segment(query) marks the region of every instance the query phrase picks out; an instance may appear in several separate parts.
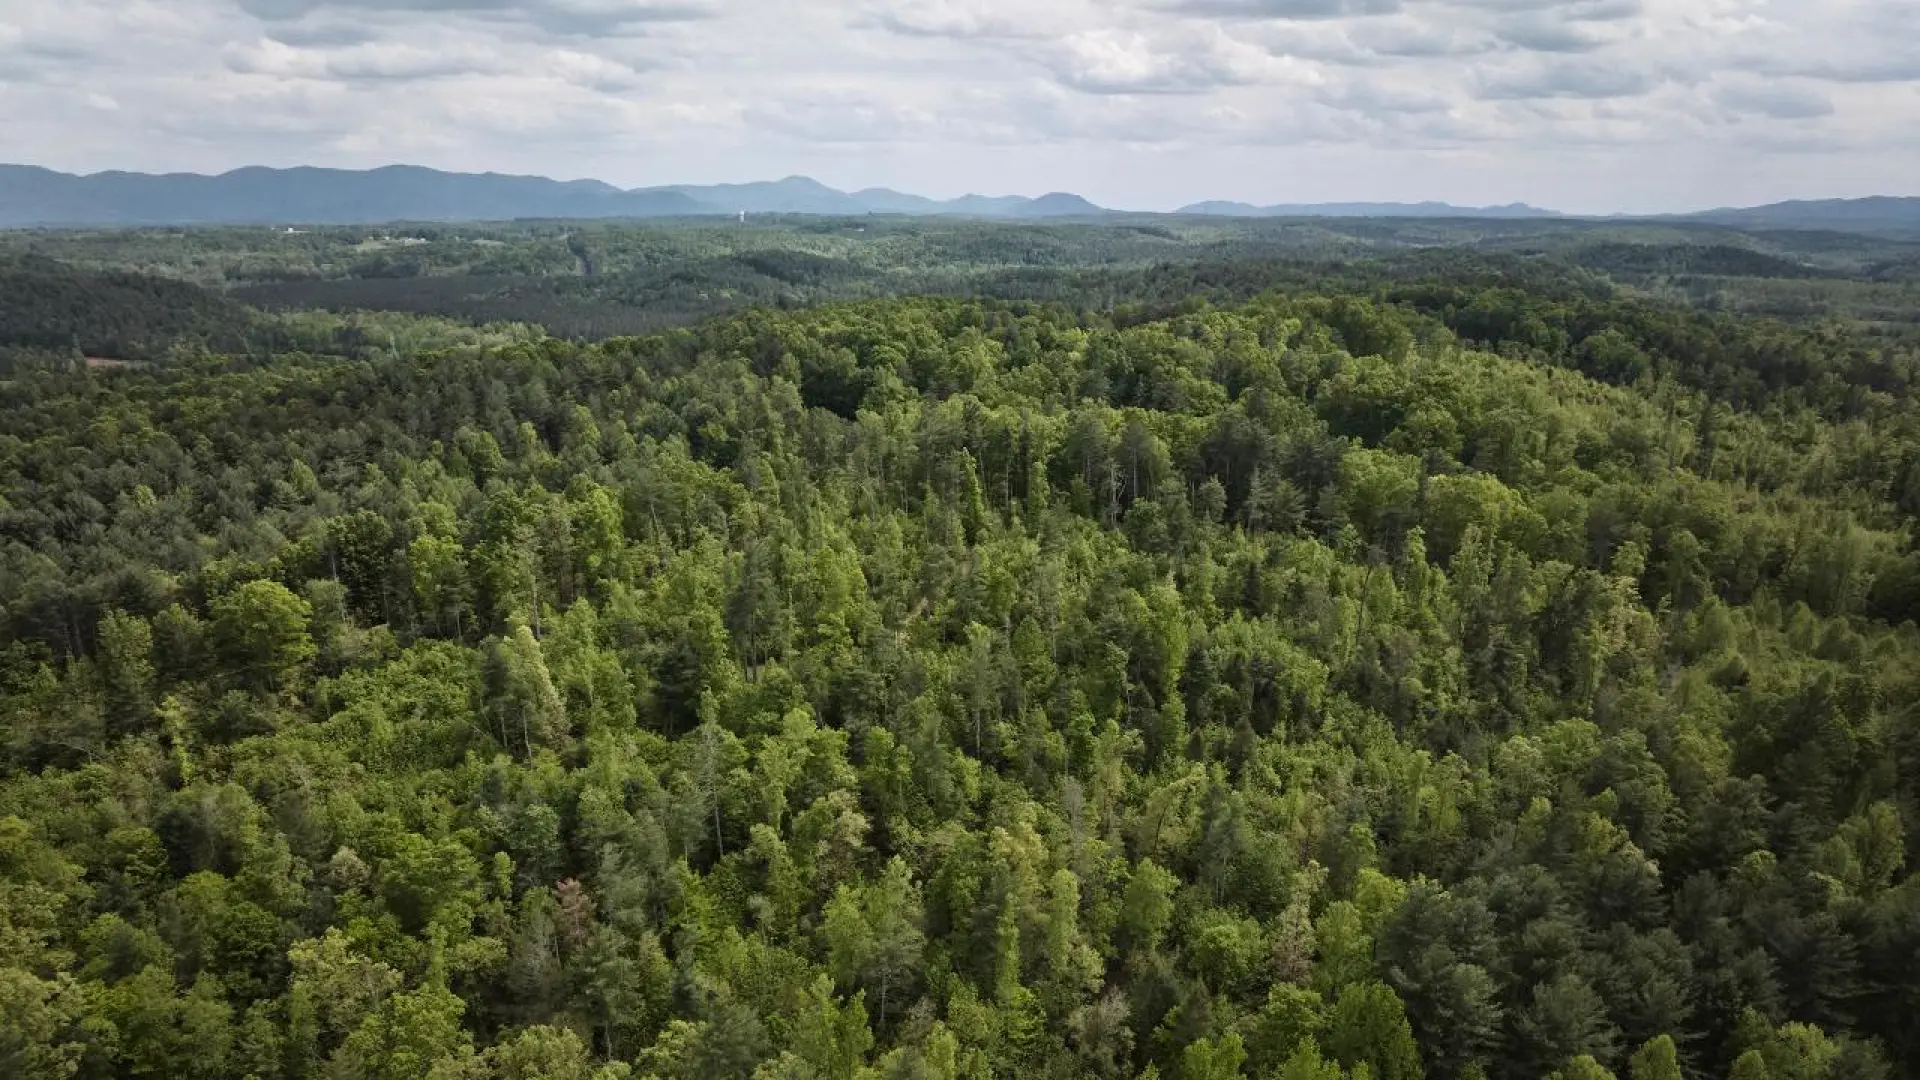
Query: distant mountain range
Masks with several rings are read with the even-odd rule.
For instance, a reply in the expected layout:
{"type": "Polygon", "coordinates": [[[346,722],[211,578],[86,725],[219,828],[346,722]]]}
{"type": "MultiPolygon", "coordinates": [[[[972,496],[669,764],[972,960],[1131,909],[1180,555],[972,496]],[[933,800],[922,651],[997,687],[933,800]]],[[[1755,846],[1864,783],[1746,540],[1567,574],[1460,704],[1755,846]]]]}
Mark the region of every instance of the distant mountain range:
{"type": "Polygon", "coordinates": [[[1920,197],[1897,197],[1880,196],[1854,199],[1798,200],[1751,208],[1723,208],[1685,216],[1687,220],[1749,228],[1805,229],[1856,232],[1920,233],[1920,197]]]}
{"type": "MultiPolygon", "coordinates": [[[[560,182],[543,177],[456,173],[399,165],[369,170],[243,168],[216,176],[114,172],[74,175],[31,166],[0,165],[0,227],[228,224],[364,224],[401,221],[689,217],[779,213],[846,216],[871,214],[944,215],[1023,220],[1095,218],[1117,213],[1065,192],[1029,197],[972,195],[943,201],[881,188],[844,192],[804,177],[755,183],[623,189],[594,180],[560,182]]],[[[1820,229],[1920,236],[1920,198],[1878,198],[1789,202],[1753,208],[1716,210],[1686,215],[1649,215],[1644,220],[1708,223],[1748,228],[1820,229]]],[[[1227,217],[1320,217],[1549,219],[1567,216],[1521,203],[1484,207],[1462,207],[1438,202],[1257,205],[1215,201],[1186,205],[1179,214],[1227,217]]]]}
{"type": "Polygon", "coordinates": [[[1108,212],[1075,195],[1056,193],[1035,198],[970,196],[943,202],[880,188],[846,194],[802,176],[771,182],[702,186],[683,185],[625,190],[594,180],[563,182],[539,177],[452,173],[406,165],[359,171],[312,168],[272,169],[251,166],[216,176],[111,172],[78,176],[30,166],[0,165],[0,227],[105,225],[266,224],[342,224],[405,221],[504,220],[522,218],[657,218],[779,213],[838,215],[885,213],[1027,219],[1097,216],[1108,212]]]}

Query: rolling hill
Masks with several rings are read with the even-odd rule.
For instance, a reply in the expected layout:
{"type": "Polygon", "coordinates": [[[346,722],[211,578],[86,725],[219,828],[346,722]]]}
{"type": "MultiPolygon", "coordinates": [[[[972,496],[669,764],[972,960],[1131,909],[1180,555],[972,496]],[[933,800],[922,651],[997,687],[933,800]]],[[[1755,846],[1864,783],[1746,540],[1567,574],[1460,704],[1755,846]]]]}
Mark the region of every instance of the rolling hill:
{"type": "Polygon", "coordinates": [[[1177,212],[1184,215],[1242,217],[1376,217],[1421,218],[1550,218],[1563,216],[1556,212],[1520,203],[1494,207],[1463,207],[1440,202],[1398,203],[1361,202],[1351,203],[1256,205],[1242,202],[1206,201],[1183,207],[1177,212]]]}
{"type": "Polygon", "coordinates": [[[1748,229],[1810,229],[1849,232],[1920,235],[1920,197],[1879,196],[1853,199],[1797,200],[1747,208],[1723,208],[1685,216],[1685,220],[1727,225],[1748,229]]]}

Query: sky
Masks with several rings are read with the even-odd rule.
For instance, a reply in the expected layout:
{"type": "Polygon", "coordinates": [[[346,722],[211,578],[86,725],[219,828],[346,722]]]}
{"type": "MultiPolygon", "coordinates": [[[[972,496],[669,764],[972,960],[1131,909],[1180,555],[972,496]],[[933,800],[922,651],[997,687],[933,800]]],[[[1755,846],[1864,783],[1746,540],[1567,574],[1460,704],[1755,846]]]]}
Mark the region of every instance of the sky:
{"type": "Polygon", "coordinates": [[[1802,198],[1920,194],[1920,0],[568,0],[0,0],[0,160],[64,169],[215,172],[247,164],[365,167],[396,163],[606,180],[624,187],[811,176],[840,188],[887,186],[935,197],[1070,190],[1117,209],[1164,210],[1207,198],[1269,203],[1441,200],[1476,206],[1522,201],[1577,213],[1674,211],[1802,198]]]}

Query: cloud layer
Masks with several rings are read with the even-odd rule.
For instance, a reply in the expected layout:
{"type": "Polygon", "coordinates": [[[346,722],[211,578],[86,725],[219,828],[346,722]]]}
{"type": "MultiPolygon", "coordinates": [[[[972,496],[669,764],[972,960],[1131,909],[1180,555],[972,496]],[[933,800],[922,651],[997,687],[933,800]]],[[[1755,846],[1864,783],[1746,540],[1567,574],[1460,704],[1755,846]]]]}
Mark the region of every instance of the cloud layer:
{"type": "Polygon", "coordinates": [[[11,159],[57,167],[218,170],[248,163],[362,166],[398,162],[602,178],[626,185],[754,179],[804,171],[849,188],[883,183],[933,194],[1071,188],[1112,205],[1165,208],[1206,197],[1270,202],[1436,198],[1479,203],[1520,199],[1575,210],[1642,210],[1871,192],[1920,193],[1920,10],[1913,0],[981,0],[867,0],[860,6],[785,0],[13,0],[0,9],[0,136],[11,159]]]}

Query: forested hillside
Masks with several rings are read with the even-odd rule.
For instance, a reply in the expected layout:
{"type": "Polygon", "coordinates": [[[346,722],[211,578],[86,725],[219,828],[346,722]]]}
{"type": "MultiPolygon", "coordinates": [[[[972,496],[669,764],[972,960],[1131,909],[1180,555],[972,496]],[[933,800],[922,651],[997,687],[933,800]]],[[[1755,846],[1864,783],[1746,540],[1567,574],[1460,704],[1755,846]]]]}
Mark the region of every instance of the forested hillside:
{"type": "Polygon", "coordinates": [[[750,308],[917,295],[1039,300],[1104,309],[1140,299],[1171,307],[1198,295],[1219,303],[1239,303],[1272,289],[1369,293],[1386,283],[1433,279],[1455,286],[1520,283],[1547,293],[1608,296],[1616,285],[1666,303],[1803,322],[1834,320],[1920,337],[1920,243],[1829,232],[1745,231],[1718,225],[1535,220],[1129,218],[1103,224],[1015,223],[928,218],[771,216],[750,222],[545,222],[332,227],[303,232],[253,228],[0,231],[0,251],[33,255],[83,270],[144,273],[186,280],[267,310],[395,311],[481,322],[537,322],[558,336],[591,340],[648,333],[750,308]]]}
{"type": "Polygon", "coordinates": [[[1394,293],[1137,307],[1111,316],[1029,303],[910,299],[767,313],[595,344],[446,330],[336,355],[210,356],[121,371],[19,370],[0,401],[0,1076],[460,1080],[934,1078],[1853,1080],[1920,1072],[1920,641],[1919,434],[1910,351],[1833,328],[1791,328],[1619,302],[1594,291],[1405,287],[1394,293]]]}
{"type": "Polygon", "coordinates": [[[0,255],[0,367],[8,350],[76,353],[114,361],[150,359],[176,344],[191,342],[219,349],[237,349],[253,320],[247,309],[238,303],[185,282],[124,271],[83,270],[41,257],[8,259],[0,255]]]}

